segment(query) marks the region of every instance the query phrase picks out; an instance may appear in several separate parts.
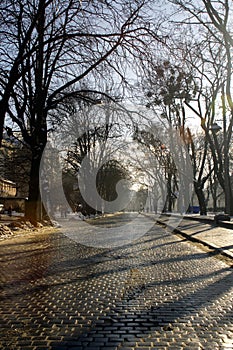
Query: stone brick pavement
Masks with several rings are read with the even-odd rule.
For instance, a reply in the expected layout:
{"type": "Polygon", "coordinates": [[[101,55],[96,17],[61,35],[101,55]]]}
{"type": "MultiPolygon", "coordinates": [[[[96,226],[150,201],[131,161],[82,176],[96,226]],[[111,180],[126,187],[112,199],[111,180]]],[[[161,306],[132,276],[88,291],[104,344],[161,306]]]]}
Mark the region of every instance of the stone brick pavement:
{"type": "Polygon", "coordinates": [[[1,297],[0,329],[1,327],[0,349],[40,350],[91,349],[99,350],[110,349],[128,350],[173,349],[233,349],[233,314],[232,310],[233,292],[233,274],[230,266],[176,236],[169,231],[155,225],[145,236],[129,245],[112,249],[100,249],[83,246],[71,240],[59,232],[53,233],[33,234],[8,239],[0,242],[1,297]]]}
{"type": "MultiPolygon", "coordinates": [[[[176,231],[182,234],[189,239],[202,243],[206,245],[211,248],[215,249],[227,256],[233,259],[233,223],[231,223],[232,228],[227,228],[215,225],[213,220],[206,220],[205,217],[193,220],[192,217],[187,217],[180,222],[178,228],[177,226],[176,231]]],[[[168,217],[164,216],[157,220],[162,223],[166,224],[168,217]]],[[[151,214],[150,217],[154,217],[151,214]]]]}

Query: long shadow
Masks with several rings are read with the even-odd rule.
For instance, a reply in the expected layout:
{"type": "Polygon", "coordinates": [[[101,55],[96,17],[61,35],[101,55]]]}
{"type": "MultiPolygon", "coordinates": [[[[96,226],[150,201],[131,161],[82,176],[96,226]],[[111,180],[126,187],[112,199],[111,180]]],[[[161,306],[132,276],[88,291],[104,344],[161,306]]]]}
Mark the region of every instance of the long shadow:
{"type": "MultiPolygon", "coordinates": [[[[149,249],[138,249],[132,256],[132,253],[124,254],[115,254],[119,249],[106,250],[105,252],[95,254],[89,257],[85,258],[81,258],[70,260],[70,259],[57,264],[56,274],[66,272],[68,267],[70,270],[73,266],[74,269],[92,265],[93,264],[101,264],[107,261],[106,260],[110,261],[117,260],[123,260],[129,258],[135,258],[135,253],[140,254],[149,249]]],[[[179,255],[178,257],[173,257],[164,259],[156,260],[156,257],[147,262],[137,263],[138,268],[144,266],[149,266],[155,262],[156,262],[156,265],[162,265],[168,263],[183,261],[188,261],[193,260],[195,263],[195,260],[206,259],[211,255],[212,256],[219,254],[217,251],[208,253],[204,252],[200,253],[179,255]]],[[[101,271],[94,276],[99,277],[116,272],[121,272],[127,269],[129,267],[119,267],[119,265],[116,269],[112,269],[105,271],[101,271]]],[[[151,250],[157,249],[161,247],[179,244],[183,242],[187,242],[187,240],[180,241],[174,241],[158,245],[154,245],[149,248],[151,250]]],[[[53,271],[48,275],[53,275],[53,271]]],[[[135,242],[134,247],[138,246],[135,242]]]]}
{"type": "Polygon", "coordinates": [[[47,244],[51,244],[49,243],[53,242],[53,246],[55,241],[61,239],[58,237],[56,238],[57,233],[53,233],[53,238],[48,236],[43,239],[39,238],[32,240],[28,240],[29,236],[25,237],[24,236],[25,240],[22,242],[11,243],[11,238],[12,239],[17,237],[11,237],[10,240],[6,243],[0,243],[0,248],[7,249],[11,249],[13,250],[8,253],[6,252],[0,253],[0,257],[15,254],[23,254],[28,251],[27,250],[23,251],[14,251],[14,247],[21,247],[19,246],[26,247],[30,247],[31,245],[35,245],[39,243],[40,245],[44,243],[47,244]]]}
{"type": "MultiPolygon", "coordinates": [[[[128,253],[127,249],[132,247],[132,244],[128,244],[124,246],[111,249],[107,248],[95,248],[82,246],[78,243],[71,240],[59,232],[42,240],[34,240],[26,243],[32,245],[37,243],[48,244],[50,246],[45,248],[45,254],[55,255],[57,248],[59,251],[59,244],[62,240],[62,249],[69,249],[70,244],[73,244],[85,251],[81,254],[85,256],[88,251],[94,253],[86,258],[78,256],[78,258],[71,261],[70,258],[66,261],[56,261],[56,268],[53,272],[51,268],[49,274],[51,276],[55,273],[63,273],[68,269],[84,266],[93,263],[98,264],[110,259],[122,259],[134,257],[131,253],[128,253]],[[126,253],[122,253],[125,249],[126,253]]],[[[40,249],[35,249],[18,252],[19,251],[7,253],[5,254],[13,257],[10,259],[3,260],[0,262],[7,262],[12,260],[23,259],[38,256],[43,253],[44,247],[40,249]]],[[[172,237],[170,233],[166,233],[166,235],[162,229],[162,233],[156,231],[155,233],[152,228],[143,239],[143,245],[146,243],[154,243],[159,240],[169,237],[172,237]]],[[[181,241],[173,240],[169,242],[151,245],[150,249],[155,249],[171,245],[176,245],[177,243],[187,241],[187,238],[181,241]]],[[[205,258],[208,256],[205,252],[203,254],[186,258],[186,256],[176,258],[172,258],[169,260],[174,262],[183,259],[199,259],[200,257],[205,258]]],[[[141,253],[147,250],[146,248],[142,248],[142,243],[140,239],[137,241],[133,242],[134,250],[135,255],[135,247],[139,247],[137,254],[141,253]]],[[[167,258],[165,261],[160,260],[159,265],[168,262],[167,258]]],[[[114,273],[113,269],[107,273],[114,273]]],[[[102,272],[103,274],[108,272],[102,272]]]]}
{"type": "MultiPolygon", "coordinates": [[[[45,235],[43,240],[41,237],[36,238],[32,240],[28,240],[29,236],[24,236],[25,240],[22,242],[11,243],[11,238],[23,238],[19,236],[15,237],[10,237],[10,241],[8,239],[6,243],[0,243],[0,248],[3,247],[8,248],[16,246],[18,247],[22,246],[22,247],[40,243],[47,243],[52,245],[56,247],[56,241],[61,241],[59,240],[66,238],[64,239],[70,240],[70,243],[67,242],[67,246],[68,244],[72,243],[76,245],[79,245],[87,249],[92,249],[93,247],[86,246],[82,245],[77,242],[70,239],[63,233],[61,229],[57,232],[55,232],[48,236],[45,235]]],[[[151,239],[149,235],[147,239],[146,238],[146,242],[150,242],[164,238],[169,235],[163,233],[158,237],[152,237],[151,239]]],[[[110,250],[116,250],[124,248],[126,248],[126,249],[131,246],[131,244],[127,244],[124,246],[122,246],[111,249],[110,250]]],[[[3,255],[5,257],[9,255],[12,257],[12,252],[6,253],[8,252],[2,252],[4,253],[0,254],[0,259],[3,255]]],[[[22,252],[14,252],[13,254],[18,255],[18,256],[22,254],[22,255],[27,254],[27,250],[22,252]]],[[[108,250],[110,249],[108,248],[95,248],[93,249],[102,250],[108,250]]],[[[134,241],[134,245],[137,244],[141,244],[139,239],[138,243],[134,241]]],[[[35,249],[35,251],[37,250],[39,249],[35,249]]],[[[33,252],[33,250],[30,251],[33,252]]],[[[18,258],[17,256],[16,259],[18,258]]]]}
{"type": "MultiPolygon", "coordinates": [[[[7,248],[9,252],[4,251],[0,256],[0,257],[4,256],[5,259],[0,262],[9,262],[13,259],[15,261],[19,259],[23,259],[33,257],[38,254],[42,253],[44,250],[52,255],[55,251],[60,249],[59,244],[62,239],[62,249],[65,249],[65,244],[68,248],[72,242],[75,246],[80,246],[84,253],[84,254],[89,251],[98,252],[94,255],[93,259],[95,259],[95,255],[98,259],[100,252],[116,252],[118,248],[113,249],[103,248],[95,248],[83,246],[78,243],[71,240],[64,235],[60,232],[56,232],[58,233],[52,235],[48,237],[46,236],[42,239],[40,238],[27,241],[26,242],[26,238],[21,242],[12,243],[11,241],[0,245],[0,247],[7,248]],[[35,248],[27,249],[23,251],[14,251],[14,246],[21,247],[29,247],[37,244],[42,245],[41,249],[35,248]],[[48,245],[43,248],[43,244],[48,245]]],[[[160,239],[160,237],[156,238],[155,237],[151,238],[147,238],[146,242],[155,241],[156,239],[160,239]]],[[[85,258],[83,264],[88,263],[85,258]]],[[[126,249],[131,245],[126,245],[125,247],[126,249]]],[[[138,244],[135,241],[134,244],[138,244]]],[[[80,262],[80,258],[78,262],[80,262]]]]}
{"type": "MultiPolygon", "coordinates": [[[[62,234],[61,233],[57,231],[55,231],[51,233],[46,233],[32,232],[28,231],[28,235],[26,231],[25,230],[25,234],[22,235],[20,234],[13,235],[3,239],[0,243],[0,247],[6,247],[23,246],[28,245],[35,244],[41,241],[41,236],[46,237],[45,239],[49,240],[51,239],[55,240],[55,239],[59,240],[60,239],[58,235],[62,234]],[[12,240],[17,240],[17,242],[13,243],[12,244],[12,240]],[[24,240],[20,243],[19,240],[24,240]]],[[[53,229],[52,227],[51,230],[53,229]]]]}
{"type": "MultiPolygon", "coordinates": [[[[74,260],[70,261],[70,260],[65,261],[61,263],[57,264],[57,268],[54,271],[48,272],[48,276],[52,276],[55,274],[57,276],[67,271],[75,270],[92,266],[105,263],[107,261],[112,262],[110,261],[118,260],[118,261],[127,259],[129,257],[122,255],[124,256],[111,256],[99,254],[94,256],[86,258],[74,260]]],[[[203,253],[199,254],[194,254],[187,257],[185,254],[184,256],[162,259],[158,261],[156,259],[152,259],[147,262],[137,263],[137,267],[145,267],[149,266],[154,263],[158,266],[171,262],[188,261],[193,260],[193,261],[201,259],[207,259],[209,254],[203,253]]],[[[126,266],[120,267],[119,265],[114,268],[92,274],[87,274],[85,278],[93,278],[93,276],[98,277],[110,275],[116,272],[123,272],[129,269],[126,266]]],[[[129,258],[133,258],[131,255],[129,258]]]]}
{"type": "MultiPolygon", "coordinates": [[[[84,270],[85,279],[88,279],[101,277],[115,273],[123,272],[128,270],[128,266],[121,266],[118,264],[114,268],[92,273],[88,273],[87,266],[91,267],[96,265],[105,263],[107,261],[112,262],[115,260],[122,261],[133,258],[135,257],[135,249],[133,256],[132,253],[118,253],[119,248],[115,248],[102,251],[86,257],[74,259],[69,258],[69,259],[57,262],[56,259],[53,264],[53,257],[49,260],[47,268],[43,270],[40,263],[43,262],[43,255],[46,255],[46,260],[53,251],[48,249],[41,255],[42,251],[28,252],[24,252],[24,256],[20,258],[41,257],[41,260],[38,260],[38,266],[34,266],[32,271],[29,274],[26,270],[24,275],[22,271],[22,276],[4,284],[4,288],[9,288],[14,285],[21,285],[30,282],[31,278],[33,281],[38,280],[38,284],[41,278],[54,276],[58,277],[68,271],[76,271],[83,272],[84,270]],[[54,263],[55,267],[53,268],[54,263]]],[[[137,268],[146,267],[156,263],[157,266],[169,263],[182,262],[193,260],[194,263],[197,260],[209,258],[207,253],[197,253],[196,254],[186,255],[186,254],[175,257],[168,258],[157,260],[155,257],[147,262],[137,263],[137,268]]],[[[153,245],[149,248],[153,250],[170,245],[180,243],[180,241],[175,241],[157,245],[153,245]]],[[[150,242],[161,238],[160,236],[155,239],[148,239],[144,238],[144,243],[150,242]]],[[[136,252],[138,255],[147,250],[140,247],[136,252]]],[[[66,283],[58,283],[54,284],[50,284],[50,286],[58,285],[63,285],[66,283]]],[[[134,242],[134,249],[140,243],[134,242]]],[[[69,247],[69,243],[67,243],[67,248],[69,247]]],[[[73,282],[70,279],[68,283],[73,282]]],[[[86,250],[90,250],[87,247],[86,250]]],[[[214,255],[216,254],[212,253],[210,254],[214,255]]]]}
{"type": "MultiPolygon", "coordinates": [[[[94,278],[100,278],[106,276],[110,276],[115,273],[120,273],[128,271],[129,266],[124,264],[121,267],[120,260],[124,263],[129,259],[135,258],[135,250],[134,255],[130,254],[118,254],[119,248],[113,250],[109,249],[99,253],[94,254],[88,257],[74,259],[70,258],[63,261],[54,261],[55,267],[50,259],[45,269],[42,265],[33,267],[33,270],[28,273],[25,269],[25,275],[22,271],[21,277],[16,278],[12,281],[6,282],[3,284],[3,288],[8,289],[9,296],[14,296],[22,294],[25,287],[27,289],[27,293],[32,293],[40,288],[40,284],[43,289],[46,285],[44,279],[56,276],[57,283],[51,283],[51,281],[47,284],[47,288],[63,286],[67,284],[73,283],[84,280],[90,280],[94,278]],[[97,272],[98,271],[91,272],[92,267],[93,267],[107,262],[118,262],[112,269],[108,268],[97,272]],[[79,276],[72,279],[69,278],[65,283],[63,275],[68,271],[71,272],[73,271],[75,275],[78,269],[79,273],[79,276]],[[9,289],[17,285],[19,290],[10,292],[9,289]],[[37,286],[28,286],[29,282],[37,282],[37,286]],[[62,282],[59,282],[59,275],[62,279],[62,282]]],[[[156,256],[152,257],[149,261],[140,263],[136,262],[137,268],[143,268],[148,267],[154,264],[161,267],[163,264],[190,261],[192,260],[195,265],[195,261],[208,258],[208,254],[204,253],[196,253],[187,255],[185,254],[179,256],[156,260],[156,256]]],[[[173,242],[174,241],[163,244],[150,246],[150,251],[166,245],[177,244],[181,241],[173,242]]],[[[41,257],[40,263],[44,261],[42,257],[45,254],[46,260],[50,253],[46,250],[41,257]]],[[[195,279],[200,280],[205,279],[207,275],[200,275],[195,279]]],[[[138,249],[136,254],[140,254],[146,249],[138,249]]],[[[193,278],[187,278],[184,283],[190,282],[193,278]]],[[[173,282],[182,283],[181,279],[173,282]]],[[[144,242],[148,242],[145,236],[144,242]]],[[[130,268],[135,268],[133,264],[130,268]]],[[[66,247],[70,247],[68,243],[66,247]]],[[[136,243],[134,247],[138,247],[136,243]]],[[[28,257],[32,255],[30,253],[28,257]]]]}
{"type": "Polygon", "coordinates": [[[211,231],[213,228],[214,227],[210,227],[210,228],[197,231],[194,233],[190,234],[190,236],[194,236],[200,233],[207,232],[207,231],[211,231]]]}
{"type": "MultiPolygon", "coordinates": [[[[53,344],[52,349],[57,350],[64,346],[68,349],[82,347],[82,349],[97,348],[99,343],[96,335],[102,335],[107,339],[105,345],[112,349],[121,344],[127,345],[128,342],[136,341],[143,337],[146,338],[156,330],[165,332],[169,332],[178,319],[191,315],[195,316],[198,311],[226,293],[232,288],[232,271],[227,267],[216,271],[201,274],[192,277],[188,276],[174,279],[172,281],[168,278],[161,281],[138,282],[128,286],[126,282],[125,294],[118,297],[114,306],[110,307],[106,303],[103,315],[96,315],[85,330],[79,328],[77,332],[64,337],[64,341],[53,344]],[[140,309],[135,309],[135,302],[143,300],[146,293],[164,286],[184,286],[193,283],[203,282],[225,273],[229,273],[214,283],[201,287],[194,291],[181,294],[172,300],[161,302],[156,298],[150,307],[145,306],[140,309]],[[105,335],[110,333],[117,336],[114,341],[105,335]]],[[[57,291],[61,292],[71,286],[75,287],[80,283],[85,281],[91,285],[94,279],[106,277],[107,282],[113,273],[120,275],[125,272],[128,276],[131,270],[136,267],[139,271],[147,267],[157,265],[159,270],[162,264],[192,261],[195,267],[195,262],[208,257],[206,253],[185,254],[175,257],[166,257],[157,261],[153,255],[149,261],[138,263],[137,259],[131,260],[135,255],[145,251],[143,244],[161,239],[164,235],[158,237],[144,237],[143,241],[135,242],[133,252],[123,254],[131,245],[114,249],[103,250],[97,253],[95,249],[91,250],[92,254],[88,258],[74,259],[72,257],[53,266],[45,274],[45,279],[41,285],[39,278],[36,286],[25,285],[28,294],[33,295],[38,292],[43,296],[43,292],[51,291],[57,291]],[[67,277],[65,281],[59,281],[58,275],[73,270],[74,278],[67,277]],[[108,266],[102,271],[97,268],[107,261],[116,263],[114,267],[108,266]],[[46,284],[46,279],[54,276],[50,282],[46,284]],[[82,275],[77,277],[77,271],[82,275]]],[[[3,299],[23,295],[23,290],[11,295],[9,290],[3,299]]],[[[179,243],[173,242],[152,245],[149,249],[153,250],[162,246],[179,243]]],[[[195,332],[199,334],[199,327],[194,325],[195,332]]],[[[88,247],[84,251],[91,251],[88,247]]],[[[66,243],[68,249],[70,243],[66,243]]],[[[10,283],[7,288],[11,288],[10,283]]],[[[22,281],[22,290],[24,286],[22,281]]]]}
{"type": "Polygon", "coordinates": [[[191,227],[195,227],[196,228],[204,225],[207,226],[212,226],[208,224],[199,223],[195,222],[183,224],[183,221],[181,225],[180,225],[181,227],[186,229],[191,227]]]}
{"type": "MultiPolygon", "coordinates": [[[[66,281],[59,282],[52,282],[48,283],[48,282],[39,283],[34,286],[25,285],[26,282],[33,282],[34,279],[29,274],[28,278],[16,280],[13,282],[5,283],[3,288],[1,287],[2,290],[10,288],[17,286],[17,290],[12,292],[7,292],[7,297],[19,296],[25,293],[25,286],[28,293],[32,294],[37,291],[50,290],[48,288],[69,286],[73,284],[77,284],[78,282],[89,281],[91,282],[94,278],[98,278],[102,274],[90,273],[91,274],[76,277],[72,278],[67,278],[66,281]],[[20,289],[22,286],[22,290],[20,289]]],[[[189,277],[177,279],[173,279],[172,282],[173,285],[184,285],[193,282],[200,282],[207,279],[207,278],[211,278],[216,276],[216,271],[208,274],[203,274],[196,277],[189,277]]],[[[146,288],[152,288],[160,286],[165,286],[172,283],[170,279],[166,279],[162,281],[151,282],[147,284],[146,288]]],[[[126,272],[130,270],[133,266],[118,270],[112,270],[106,273],[112,275],[112,273],[121,272],[126,272]]],[[[218,271],[219,275],[228,271],[229,271],[229,266],[218,271]]],[[[145,284],[143,283],[139,288],[145,289],[145,284]]],[[[0,297],[0,301],[5,299],[5,297],[0,297]]],[[[144,264],[143,267],[147,267],[144,264]]],[[[137,265],[137,267],[141,267],[137,265]]]]}
{"type": "MultiPolygon", "coordinates": [[[[182,231],[182,230],[191,229],[195,229],[195,233],[189,235],[191,236],[204,232],[211,230],[217,226],[213,225],[212,225],[200,223],[196,224],[198,223],[191,223],[184,225],[185,224],[180,225],[179,224],[177,228],[182,231]],[[208,226],[201,230],[198,230],[199,227],[203,227],[203,225],[208,226]]],[[[166,225],[166,222],[163,223],[166,225]]]]}
{"type": "MultiPolygon", "coordinates": [[[[13,260],[22,258],[23,255],[26,255],[32,253],[37,252],[41,249],[42,251],[46,250],[55,251],[59,250],[60,243],[59,245],[59,243],[62,239],[62,241],[66,240],[66,244],[62,243],[62,247],[65,248],[66,246],[69,247],[71,243],[69,239],[63,234],[61,232],[57,232],[48,237],[46,235],[43,239],[41,238],[34,240],[27,241],[14,243],[9,242],[4,244],[0,244],[0,247],[6,248],[10,251],[9,252],[5,252],[5,251],[1,254],[0,255],[0,262],[4,262],[4,260],[1,260],[1,257],[13,256],[13,260]],[[26,249],[25,250],[17,251],[14,250],[14,246],[19,247],[26,247],[26,249]],[[30,246],[36,245],[38,244],[42,247],[40,248],[31,248],[29,251],[30,246]],[[43,248],[43,244],[45,245],[43,248]]],[[[82,246],[82,249],[90,250],[92,248],[88,247],[82,246]]],[[[78,245],[78,243],[72,241],[72,244],[78,245]]],[[[96,247],[95,250],[97,250],[96,247]]]]}
{"type": "Polygon", "coordinates": [[[220,249],[227,250],[233,249],[233,245],[228,245],[230,246],[226,246],[220,247],[222,248],[220,249]]]}
{"type": "MultiPolygon", "coordinates": [[[[14,256],[11,258],[8,257],[4,260],[3,261],[0,257],[0,263],[8,262],[13,261],[20,260],[27,258],[39,256],[43,253],[45,248],[41,247],[43,248],[33,249],[29,251],[19,252],[14,252],[14,254],[9,253],[4,255],[5,256],[14,256]]],[[[52,255],[53,252],[55,252],[55,249],[51,247],[51,248],[46,247],[46,254],[48,254],[52,255]]]]}
{"type": "MultiPolygon", "coordinates": [[[[220,298],[232,288],[233,272],[219,280],[202,288],[199,288],[193,292],[181,296],[174,300],[168,301],[157,305],[157,300],[148,308],[135,310],[134,300],[138,300],[149,289],[159,284],[159,280],[156,284],[139,285],[128,290],[122,299],[105,315],[94,321],[87,331],[80,334],[80,331],[75,335],[66,339],[62,342],[55,343],[52,347],[53,350],[58,349],[63,345],[70,349],[80,346],[84,349],[94,348],[99,346],[99,341],[102,334],[106,342],[103,346],[114,349],[119,345],[127,347],[127,343],[135,342],[142,338],[146,339],[149,335],[153,335],[156,330],[162,332],[171,331],[176,326],[176,322],[185,317],[195,315],[200,310],[208,306],[216,300],[220,298]],[[110,331],[112,335],[116,335],[114,341],[106,336],[110,331]]],[[[199,334],[202,330],[200,326],[194,324],[193,328],[198,337],[199,334]]],[[[184,283],[190,282],[187,279],[183,281],[178,281],[184,283]]],[[[163,282],[167,284],[168,280],[163,282]]]]}

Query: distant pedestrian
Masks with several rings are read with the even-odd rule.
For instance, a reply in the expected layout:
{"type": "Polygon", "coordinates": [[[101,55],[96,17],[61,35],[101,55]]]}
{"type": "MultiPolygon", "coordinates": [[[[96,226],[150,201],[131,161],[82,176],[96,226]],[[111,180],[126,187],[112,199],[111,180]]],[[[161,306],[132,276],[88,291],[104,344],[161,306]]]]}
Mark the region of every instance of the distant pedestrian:
{"type": "Polygon", "coordinates": [[[8,214],[11,218],[12,214],[12,208],[13,207],[9,206],[8,210],[8,214]]]}

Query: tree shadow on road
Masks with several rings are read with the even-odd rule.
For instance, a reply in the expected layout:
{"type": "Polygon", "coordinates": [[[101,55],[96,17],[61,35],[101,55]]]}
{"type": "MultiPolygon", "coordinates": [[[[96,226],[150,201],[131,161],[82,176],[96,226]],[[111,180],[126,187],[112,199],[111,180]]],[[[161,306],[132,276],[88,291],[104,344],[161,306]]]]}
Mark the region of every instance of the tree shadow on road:
{"type": "MultiPolygon", "coordinates": [[[[80,346],[84,349],[98,348],[101,345],[107,349],[114,349],[121,345],[126,347],[130,344],[138,342],[142,343],[151,338],[165,338],[171,343],[175,336],[174,329],[180,327],[178,333],[181,335],[188,331],[196,338],[196,342],[199,343],[203,340],[203,332],[209,342],[207,346],[211,346],[211,342],[215,343],[215,348],[221,344],[221,339],[208,339],[208,333],[214,337],[213,330],[219,327],[218,333],[222,330],[225,325],[231,326],[230,315],[229,310],[229,317],[226,317],[226,312],[214,302],[224,297],[232,287],[233,277],[232,272],[213,283],[198,289],[194,292],[187,291],[187,293],[174,299],[168,299],[160,303],[155,299],[150,306],[142,308],[139,306],[141,297],[142,304],[147,291],[156,286],[152,284],[148,285],[137,285],[128,289],[123,299],[116,304],[107,314],[94,321],[87,332],[77,336],[73,335],[73,339],[65,340],[61,343],[53,345],[52,349],[59,349],[62,344],[70,349],[80,346]],[[190,320],[192,320],[192,327],[190,327],[190,320]],[[213,317],[213,308],[216,312],[213,317]],[[210,309],[210,313],[208,316],[208,309],[210,309]],[[199,320],[202,315],[202,321],[199,320]],[[170,334],[171,339],[168,340],[170,334]]],[[[192,342],[187,339],[187,344],[192,342]]],[[[178,345],[178,339],[174,341],[178,345]]]]}
{"type": "Polygon", "coordinates": [[[145,277],[146,269],[152,267],[151,274],[154,268],[160,270],[165,263],[172,267],[175,261],[186,265],[187,261],[194,264],[208,257],[205,253],[197,253],[188,255],[184,254],[178,257],[165,258],[157,261],[144,262],[135,265],[135,260],[130,262],[125,266],[119,267],[120,270],[106,269],[94,275],[90,274],[90,278],[102,278],[116,273],[129,272],[129,278],[123,296],[108,310],[107,305],[104,313],[92,321],[89,329],[80,334],[80,329],[77,335],[74,333],[61,343],[53,344],[52,350],[59,349],[62,345],[68,349],[99,349],[113,349],[132,346],[137,343],[142,346],[148,342],[155,344],[157,340],[164,341],[179,348],[179,339],[186,339],[186,345],[196,349],[205,349],[206,343],[213,348],[219,348],[223,341],[219,333],[224,332],[224,328],[231,328],[232,321],[230,309],[232,305],[229,296],[233,283],[233,274],[231,269],[225,265],[218,269],[210,272],[198,273],[194,276],[180,276],[180,278],[171,278],[157,279],[150,281],[149,274],[145,277]]]}
{"type": "MultiPolygon", "coordinates": [[[[231,315],[233,275],[231,269],[226,265],[169,234],[151,231],[148,235],[128,246],[111,249],[98,249],[83,247],[76,243],[74,244],[66,237],[55,238],[54,250],[49,252],[55,255],[52,262],[45,259],[46,272],[35,280],[17,281],[18,292],[10,285],[2,284],[6,292],[2,301],[14,306],[16,298],[21,300],[17,310],[19,319],[29,317],[37,328],[50,343],[50,349],[114,349],[121,346],[129,347],[134,343],[146,344],[147,340],[155,344],[158,339],[180,348],[179,341],[186,339],[186,345],[198,350],[198,342],[205,345],[205,339],[209,341],[208,345],[215,349],[220,348],[221,340],[218,334],[231,327],[232,321],[231,315]],[[36,314],[35,321],[31,309],[36,314]],[[57,341],[62,336],[63,340],[57,341]],[[52,334],[52,330],[57,332],[52,334]]],[[[44,259],[36,254],[35,270],[44,259]]],[[[28,272],[28,266],[22,265],[26,275],[28,272]]],[[[41,255],[49,253],[45,251],[40,251],[41,255]]],[[[33,257],[28,250],[29,260],[33,257]]]]}

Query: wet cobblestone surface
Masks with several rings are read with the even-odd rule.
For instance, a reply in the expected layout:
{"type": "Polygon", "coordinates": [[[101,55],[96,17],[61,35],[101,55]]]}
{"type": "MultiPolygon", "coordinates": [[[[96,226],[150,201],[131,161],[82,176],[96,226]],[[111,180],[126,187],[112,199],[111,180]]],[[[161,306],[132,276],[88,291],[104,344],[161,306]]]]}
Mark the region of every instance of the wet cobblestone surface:
{"type": "Polygon", "coordinates": [[[1,298],[0,349],[40,350],[117,349],[147,350],[152,349],[233,349],[233,271],[231,267],[162,228],[155,225],[145,236],[129,245],[112,249],[100,249],[83,246],[71,240],[61,233],[38,233],[7,239],[0,242],[1,298]]]}

